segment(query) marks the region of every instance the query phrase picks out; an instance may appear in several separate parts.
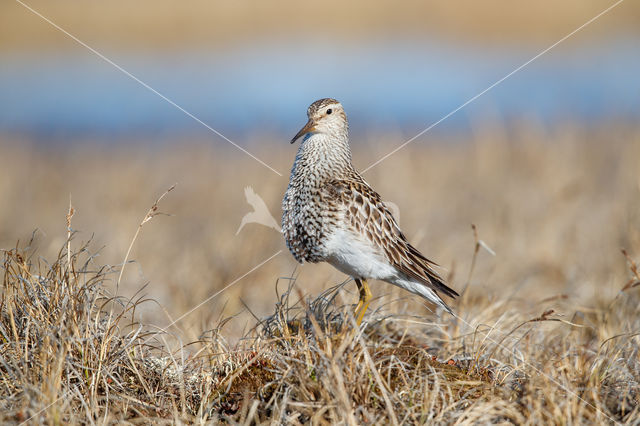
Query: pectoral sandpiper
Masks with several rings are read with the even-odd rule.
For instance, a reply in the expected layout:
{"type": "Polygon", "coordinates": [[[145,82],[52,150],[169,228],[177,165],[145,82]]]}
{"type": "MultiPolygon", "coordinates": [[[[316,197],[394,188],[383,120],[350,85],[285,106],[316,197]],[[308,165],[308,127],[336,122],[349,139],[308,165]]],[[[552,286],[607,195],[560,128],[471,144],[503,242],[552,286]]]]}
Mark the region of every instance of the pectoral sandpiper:
{"type": "Polygon", "coordinates": [[[342,272],[353,277],[359,289],[360,297],[355,312],[355,319],[360,325],[372,296],[366,280],[374,279],[388,282],[420,296],[452,313],[437,291],[451,297],[459,295],[447,286],[433,268],[435,264],[424,256],[408,242],[390,211],[382,201],[380,195],[374,191],[353,167],[348,135],[348,121],[342,105],[334,99],[321,99],[310,105],[307,112],[309,122],[293,137],[291,144],[303,137],[294,162],[288,187],[283,200],[282,230],[288,247],[298,262],[328,262],[342,272]]]}

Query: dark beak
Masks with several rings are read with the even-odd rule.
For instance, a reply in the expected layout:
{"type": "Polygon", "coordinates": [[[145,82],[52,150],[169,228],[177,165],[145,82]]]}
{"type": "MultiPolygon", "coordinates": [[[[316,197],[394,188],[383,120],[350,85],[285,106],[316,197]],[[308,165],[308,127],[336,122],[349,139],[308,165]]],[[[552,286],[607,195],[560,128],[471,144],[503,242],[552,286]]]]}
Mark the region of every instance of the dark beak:
{"type": "Polygon", "coordinates": [[[291,141],[291,145],[295,142],[301,137],[308,133],[313,131],[314,129],[314,123],[310,118],[307,123],[305,125],[294,137],[291,141]]]}

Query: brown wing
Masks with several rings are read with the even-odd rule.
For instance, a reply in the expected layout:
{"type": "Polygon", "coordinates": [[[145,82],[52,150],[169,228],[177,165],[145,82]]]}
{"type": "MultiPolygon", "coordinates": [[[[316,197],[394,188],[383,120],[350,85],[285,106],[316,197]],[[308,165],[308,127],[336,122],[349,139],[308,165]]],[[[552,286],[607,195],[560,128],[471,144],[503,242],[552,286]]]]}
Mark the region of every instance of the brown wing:
{"type": "Polygon", "coordinates": [[[353,179],[332,181],[326,186],[333,197],[338,196],[345,205],[346,209],[346,218],[356,230],[380,248],[389,262],[402,273],[434,290],[438,290],[451,297],[459,296],[457,292],[445,285],[444,281],[433,268],[437,264],[429,260],[410,244],[400,229],[392,214],[382,201],[380,195],[371,188],[359,175],[353,179]]]}

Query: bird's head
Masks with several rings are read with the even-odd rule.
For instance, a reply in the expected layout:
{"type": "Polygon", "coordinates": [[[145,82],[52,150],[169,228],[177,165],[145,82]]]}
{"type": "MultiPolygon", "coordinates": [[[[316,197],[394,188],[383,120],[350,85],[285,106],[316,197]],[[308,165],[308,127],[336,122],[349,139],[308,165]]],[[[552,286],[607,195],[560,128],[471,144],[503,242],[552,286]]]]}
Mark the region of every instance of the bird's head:
{"type": "Polygon", "coordinates": [[[328,98],[324,98],[316,101],[310,105],[307,111],[308,121],[304,127],[297,133],[291,141],[292,144],[300,138],[308,134],[325,134],[338,137],[347,134],[348,128],[348,123],[347,118],[341,103],[334,99],[328,98]]]}

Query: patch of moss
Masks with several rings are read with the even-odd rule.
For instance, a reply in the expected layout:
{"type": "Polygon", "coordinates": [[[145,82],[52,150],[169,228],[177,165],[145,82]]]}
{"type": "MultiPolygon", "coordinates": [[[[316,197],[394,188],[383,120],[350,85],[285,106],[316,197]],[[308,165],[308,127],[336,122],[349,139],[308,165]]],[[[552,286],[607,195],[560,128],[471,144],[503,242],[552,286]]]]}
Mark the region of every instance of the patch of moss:
{"type": "Polygon", "coordinates": [[[235,415],[242,406],[243,402],[253,399],[265,400],[270,397],[271,391],[268,386],[275,379],[274,368],[270,360],[262,357],[254,357],[246,363],[241,364],[222,379],[218,388],[213,394],[211,410],[224,415],[235,415]]]}

